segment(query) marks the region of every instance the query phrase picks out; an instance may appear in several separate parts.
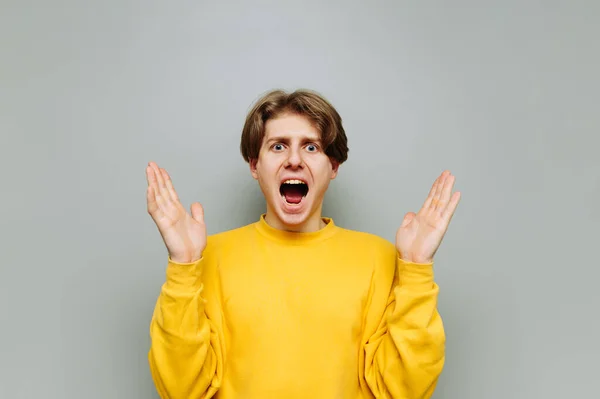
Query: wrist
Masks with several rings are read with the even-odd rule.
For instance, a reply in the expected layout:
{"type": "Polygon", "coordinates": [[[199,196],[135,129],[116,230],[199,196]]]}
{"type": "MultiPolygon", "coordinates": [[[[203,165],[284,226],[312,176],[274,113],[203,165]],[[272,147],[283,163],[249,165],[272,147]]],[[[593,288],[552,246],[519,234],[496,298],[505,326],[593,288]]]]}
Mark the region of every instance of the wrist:
{"type": "Polygon", "coordinates": [[[407,254],[409,253],[404,254],[399,250],[397,250],[397,254],[398,258],[408,263],[423,264],[432,264],[433,262],[433,258],[431,257],[426,257],[417,255],[407,254]]]}
{"type": "Polygon", "coordinates": [[[189,257],[182,257],[170,256],[169,254],[169,258],[173,263],[182,264],[190,264],[195,263],[202,257],[193,257],[195,258],[189,257]]]}
{"type": "Polygon", "coordinates": [[[399,258],[408,263],[423,264],[431,264],[433,263],[433,259],[429,258],[421,258],[405,257],[399,256],[401,257],[399,258]]]}
{"type": "Polygon", "coordinates": [[[201,259],[202,257],[202,252],[194,254],[186,254],[182,255],[178,254],[169,254],[169,258],[172,262],[180,264],[190,264],[195,263],[201,259]]]}

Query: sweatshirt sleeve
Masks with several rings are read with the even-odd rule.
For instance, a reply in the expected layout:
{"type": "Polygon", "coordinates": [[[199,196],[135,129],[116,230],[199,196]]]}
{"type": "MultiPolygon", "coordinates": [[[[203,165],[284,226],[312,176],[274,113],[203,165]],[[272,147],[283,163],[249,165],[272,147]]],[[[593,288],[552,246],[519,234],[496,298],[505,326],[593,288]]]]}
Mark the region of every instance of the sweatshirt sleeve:
{"type": "Polygon", "coordinates": [[[212,286],[219,285],[214,281],[215,277],[208,272],[211,261],[205,255],[198,262],[187,264],[176,263],[169,258],[166,273],[166,281],[161,289],[150,324],[150,332],[151,344],[148,357],[151,374],[158,393],[162,399],[212,398],[219,388],[223,377],[224,352],[223,337],[220,320],[221,316],[219,301],[212,286]]]}
{"type": "Polygon", "coordinates": [[[371,393],[376,398],[411,399],[426,399],[432,396],[445,361],[445,335],[442,320],[437,309],[438,287],[433,278],[433,264],[418,264],[404,261],[394,252],[395,262],[388,258],[387,264],[395,264],[395,267],[381,267],[382,271],[374,274],[371,290],[370,307],[366,325],[372,328],[366,332],[364,351],[364,377],[371,393]]]}

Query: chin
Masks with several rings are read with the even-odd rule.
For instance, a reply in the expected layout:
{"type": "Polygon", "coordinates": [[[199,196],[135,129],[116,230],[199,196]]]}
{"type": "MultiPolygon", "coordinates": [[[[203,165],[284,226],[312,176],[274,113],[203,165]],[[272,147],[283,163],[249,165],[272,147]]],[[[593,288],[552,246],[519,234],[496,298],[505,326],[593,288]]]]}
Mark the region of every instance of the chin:
{"type": "Polygon", "coordinates": [[[290,204],[285,201],[285,199],[280,196],[276,196],[274,203],[271,207],[275,216],[283,226],[293,228],[300,228],[309,221],[314,213],[313,205],[311,199],[307,196],[303,197],[299,204],[290,204]]]}
{"type": "Polygon", "coordinates": [[[291,204],[287,203],[284,199],[280,197],[279,199],[279,203],[277,207],[278,212],[277,213],[280,218],[287,224],[299,224],[307,220],[311,212],[310,201],[305,197],[301,200],[299,204],[291,204]]]}

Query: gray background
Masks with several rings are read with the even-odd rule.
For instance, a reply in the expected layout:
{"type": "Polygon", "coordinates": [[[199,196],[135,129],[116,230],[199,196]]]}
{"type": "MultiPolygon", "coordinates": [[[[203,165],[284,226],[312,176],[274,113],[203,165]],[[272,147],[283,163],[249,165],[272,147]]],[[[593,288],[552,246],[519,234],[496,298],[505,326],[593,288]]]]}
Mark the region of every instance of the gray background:
{"type": "Polygon", "coordinates": [[[447,331],[447,361],[435,399],[596,397],[600,330],[597,256],[600,195],[599,138],[600,3],[592,1],[399,2],[247,3],[95,1],[1,1],[0,5],[0,159],[1,165],[0,398],[156,398],[147,364],[148,324],[164,275],[167,254],[145,207],[145,165],[152,159],[168,169],[186,206],[197,199],[205,205],[209,234],[255,221],[264,208],[260,193],[238,151],[239,137],[245,113],[260,94],[274,87],[316,89],[329,98],[342,114],[352,150],[326,200],[325,213],[344,227],[372,232],[391,240],[405,212],[418,209],[437,175],[446,167],[454,173],[463,198],[437,258],[436,277],[441,289],[439,306],[447,331]]]}

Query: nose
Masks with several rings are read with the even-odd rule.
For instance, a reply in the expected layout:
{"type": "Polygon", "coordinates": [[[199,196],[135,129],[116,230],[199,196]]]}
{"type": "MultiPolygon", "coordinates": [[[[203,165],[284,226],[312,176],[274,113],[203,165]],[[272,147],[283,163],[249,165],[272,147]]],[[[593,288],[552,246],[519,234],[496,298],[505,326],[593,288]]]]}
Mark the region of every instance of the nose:
{"type": "Polygon", "coordinates": [[[296,168],[303,167],[303,160],[299,149],[290,149],[289,153],[288,151],[288,156],[286,160],[286,167],[291,168],[296,168]]]}

